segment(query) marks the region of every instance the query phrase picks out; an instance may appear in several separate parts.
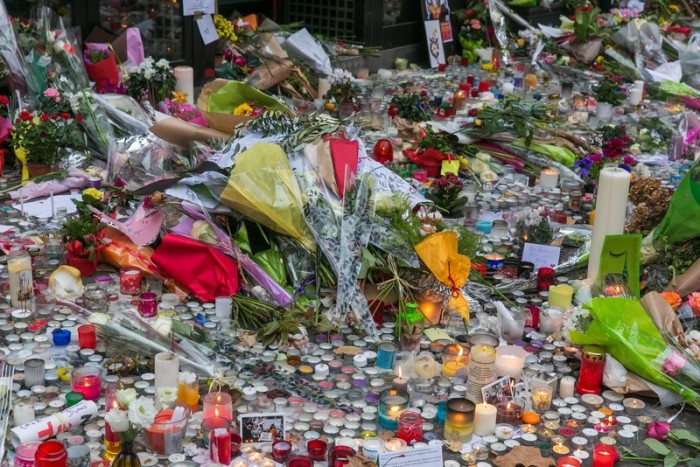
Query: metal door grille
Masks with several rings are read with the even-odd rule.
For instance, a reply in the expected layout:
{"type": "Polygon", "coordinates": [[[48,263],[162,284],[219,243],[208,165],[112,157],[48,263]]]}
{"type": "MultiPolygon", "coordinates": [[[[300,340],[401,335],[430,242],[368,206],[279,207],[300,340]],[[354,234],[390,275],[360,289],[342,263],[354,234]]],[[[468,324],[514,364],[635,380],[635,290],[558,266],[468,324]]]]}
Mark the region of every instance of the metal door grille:
{"type": "Polygon", "coordinates": [[[354,29],[356,0],[287,0],[287,16],[289,21],[303,21],[310,32],[324,35],[332,37],[347,38],[351,38],[355,36],[355,27],[354,29]]]}

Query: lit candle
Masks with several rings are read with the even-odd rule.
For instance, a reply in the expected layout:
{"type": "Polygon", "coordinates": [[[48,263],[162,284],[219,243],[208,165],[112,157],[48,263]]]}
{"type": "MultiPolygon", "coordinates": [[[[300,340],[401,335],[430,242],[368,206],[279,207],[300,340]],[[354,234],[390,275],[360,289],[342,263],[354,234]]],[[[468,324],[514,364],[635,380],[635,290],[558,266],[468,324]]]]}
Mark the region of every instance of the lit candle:
{"type": "Polygon", "coordinates": [[[610,429],[608,425],[606,423],[602,422],[601,423],[594,425],[594,429],[599,433],[609,433],[610,429]]]}
{"type": "MultiPolygon", "coordinates": [[[[104,441],[106,449],[104,455],[106,459],[111,461],[114,460],[121,450],[120,439],[119,434],[112,431],[109,423],[105,423],[105,428],[104,441]]],[[[105,389],[105,413],[106,413],[113,409],[120,410],[120,405],[117,398],[117,392],[119,388],[119,383],[114,382],[108,384],[105,389]]]]}
{"type": "Polygon", "coordinates": [[[507,423],[516,426],[518,426],[523,413],[523,407],[515,402],[510,401],[508,402],[502,402],[496,405],[497,409],[497,423],[507,423]]]}
{"type": "Polygon", "coordinates": [[[398,438],[392,438],[385,442],[385,450],[392,452],[397,452],[402,451],[407,448],[406,442],[398,438]]]}
{"type": "Polygon", "coordinates": [[[545,189],[553,189],[557,187],[559,181],[560,171],[554,168],[543,168],[540,173],[540,186],[545,189]]]}
{"type": "Polygon", "coordinates": [[[494,433],[496,425],[497,414],[497,410],[495,406],[485,402],[476,405],[474,421],[474,434],[481,436],[489,435],[494,433]]]}
{"type": "Polygon", "coordinates": [[[576,381],[574,377],[570,376],[566,376],[561,378],[559,388],[559,397],[561,398],[572,397],[574,394],[574,389],[576,381]]]}
{"type": "Polygon", "coordinates": [[[447,401],[447,411],[444,429],[445,438],[450,441],[456,441],[462,443],[466,443],[471,440],[474,427],[474,420],[475,404],[467,399],[459,398],[455,398],[447,401]]]}
{"type": "Polygon", "coordinates": [[[581,467],[581,461],[577,458],[574,456],[564,456],[559,458],[557,463],[557,467],[581,467]]]}
{"type": "Polygon", "coordinates": [[[178,402],[189,406],[193,413],[197,412],[199,403],[199,386],[197,381],[197,377],[194,373],[188,372],[182,372],[179,374],[178,387],[178,402]]]}
{"type": "Polygon", "coordinates": [[[230,422],[233,420],[232,399],[230,395],[224,392],[214,392],[206,395],[203,400],[203,420],[214,417],[219,417],[224,418],[230,422]]]}
{"type": "Polygon", "coordinates": [[[101,382],[100,369],[93,367],[83,367],[74,369],[71,375],[71,384],[73,392],[79,392],[83,394],[85,400],[93,401],[100,398],[101,390],[101,382]]]}
{"type": "Polygon", "coordinates": [[[512,425],[506,424],[498,424],[495,428],[495,434],[497,438],[502,440],[509,439],[513,436],[514,429],[512,425]]]}
{"type": "Polygon", "coordinates": [[[473,402],[478,403],[483,402],[482,387],[492,382],[496,379],[495,365],[496,355],[496,348],[487,344],[479,344],[472,347],[470,354],[468,379],[467,380],[467,398],[473,402]]]}
{"type": "Polygon", "coordinates": [[[623,400],[623,404],[625,412],[630,415],[641,415],[645,408],[646,404],[642,401],[638,399],[634,398],[627,398],[623,400]]]}
{"type": "Polygon", "coordinates": [[[400,366],[397,370],[397,377],[392,380],[392,386],[393,388],[398,390],[407,391],[408,389],[408,379],[402,377],[402,371],[400,366]]]}
{"type": "Polygon", "coordinates": [[[543,413],[549,409],[551,403],[553,390],[551,386],[539,386],[532,389],[532,409],[539,413],[543,413]]]}
{"type": "Polygon", "coordinates": [[[572,454],[574,455],[573,456],[577,458],[582,464],[587,462],[590,456],[590,454],[586,451],[582,449],[576,449],[572,454]]]}
{"type": "Polygon", "coordinates": [[[408,393],[405,391],[392,388],[382,391],[379,395],[379,403],[378,412],[379,424],[382,428],[394,430],[398,427],[398,419],[401,414],[408,406],[410,398],[408,393]]]}
{"type": "Polygon", "coordinates": [[[463,357],[464,349],[461,345],[455,344],[446,347],[443,356],[442,372],[445,377],[454,377],[460,369],[467,367],[468,361],[463,357]],[[457,355],[453,360],[449,355],[457,349],[457,355]]]}
{"type": "Polygon", "coordinates": [[[443,314],[445,298],[440,294],[431,290],[426,290],[416,296],[416,300],[419,309],[429,323],[434,326],[440,324],[443,314]]]}
{"type": "Polygon", "coordinates": [[[559,457],[568,455],[570,451],[570,449],[566,446],[561,443],[557,444],[552,449],[554,453],[557,458],[559,457]]]}
{"type": "Polygon", "coordinates": [[[156,388],[165,388],[163,387],[177,388],[179,380],[179,356],[170,352],[162,352],[155,355],[155,382],[154,384],[156,388]]]}
{"type": "Polygon", "coordinates": [[[593,457],[593,467],[613,467],[615,462],[615,448],[611,446],[604,444],[598,444],[594,446],[593,457]]]}
{"type": "Polygon", "coordinates": [[[231,463],[232,454],[231,433],[227,428],[216,428],[210,432],[210,459],[214,462],[220,464],[227,465],[231,463]]]}

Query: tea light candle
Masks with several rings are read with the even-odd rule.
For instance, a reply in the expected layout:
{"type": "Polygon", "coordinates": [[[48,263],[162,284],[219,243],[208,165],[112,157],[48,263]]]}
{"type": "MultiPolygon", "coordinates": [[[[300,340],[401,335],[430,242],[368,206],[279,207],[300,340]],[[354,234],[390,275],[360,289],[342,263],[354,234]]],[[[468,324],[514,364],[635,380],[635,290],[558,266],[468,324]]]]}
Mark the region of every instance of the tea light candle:
{"type": "Polygon", "coordinates": [[[638,423],[642,428],[645,428],[654,421],[653,420],[652,418],[648,416],[640,416],[636,418],[638,423]]]}
{"type": "Polygon", "coordinates": [[[552,450],[554,453],[554,457],[557,458],[568,455],[570,451],[570,449],[566,446],[560,442],[560,443],[557,444],[553,446],[552,450]]]}
{"type": "Polygon", "coordinates": [[[611,446],[615,446],[617,443],[615,439],[611,436],[602,436],[600,439],[600,443],[605,444],[611,446]]]}
{"type": "Polygon", "coordinates": [[[586,451],[581,449],[577,449],[571,454],[575,457],[580,460],[582,464],[587,463],[589,458],[590,458],[590,454],[586,451]]]}
{"type": "Polygon", "coordinates": [[[549,190],[557,187],[560,175],[560,171],[554,168],[543,168],[540,173],[540,181],[539,185],[543,188],[549,190]]]}
{"type": "Polygon", "coordinates": [[[209,418],[218,417],[224,418],[230,422],[233,420],[232,399],[230,395],[224,392],[214,392],[206,395],[203,400],[203,421],[209,418]]]}
{"type": "Polygon", "coordinates": [[[637,434],[623,429],[617,432],[617,438],[620,442],[621,444],[626,445],[631,445],[637,434]]]}
{"type": "Polygon", "coordinates": [[[560,428],[560,424],[556,421],[551,420],[549,421],[544,422],[544,427],[550,430],[557,430],[560,428]]]}
{"type": "Polygon", "coordinates": [[[497,423],[507,423],[516,426],[520,424],[519,423],[523,413],[523,407],[515,402],[510,401],[508,402],[502,402],[497,405],[497,423]]]}
{"type": "Polygon", "coordinates": [[[620,424],[622,425],[631,423],[632,420],[628,417],[621,415],[616,417],[616,421],[620,424]]]}
{"type": "Polygon", "coordinates": [[[524,433],[535,433],[537,432],[537,428],[534,425],[530,424],[522,424],[520,430],[524,433]]]}
{"type": "Polygon", "coordinates": [[[495,428],[495,433],[496,437],[503,440],[510,439],[513,435],[514,429],[512,425],[506,424],[498,424],[495,428]]]}
{"type": "Polygon", "coordinates": [[[392,438],[385,442],[385,449],[390,452],[399,452],[404,450],[407,448],[407,444],[404,440],[397,438],[392,438]]]}
{"type": "Polygon", "coordinates": [[[627,398],[622,401],[625,412],[630,415],[640,415],[644,410],[646,406],[644,402],[639,399],[633,398],[627,398]]]}
{"type": "Polygon", "coordinates": [[[593,409],[600,409],[605,400],[600,396],[596,394],[585,394],[581,396],[582,403],[586,406],[593,409]]]}
{"type": "Polygon", "coordinates": [[[93,401],[100,399],[101,387],[101,380],[100,369],[95,367],[82,367],[80,368],[74,369],[71,375],[71,386],[73,391],[82,393],[85,400],[93,401]]]}
{"type": "Polygon", "coordinates": [[[605,423],[599,423],[594,426],[594,428],[598,433],[602,433],[606,434],[610,432],[610,430],[609,426],[605,423]]]}
{"type": "Polygon", "coordinates": [[[581,430],[581,434],[590,442],[597,442],[599,434],[600,433],[596,430],[592,428],[585,428],[581,430]]]}
{"type": "Polygon", "coordinates": [[[585,447],[588,443],[588,441],[585,437],[579,436],[574,436],[571,441],[576,448],[581,449],[585,447]]]}
{"type": "Polygon", "coordinates": [[[521,439],[523,445],[531,446],[535,444],[537,440],[538,439],[536,434],[532,433],[525,433],[521,436],[520,440],[521,439]]]}
{"type": "Polygon", "coordinates": [[[481,436],[488,435],[494,433],[496,427],[497,411],[495,406],[485,402],[476,405],[474,423],[474,434],[481,436]]]}
{"type": "Polygon", "coordinates": [[[602,393],[603,398],[610,402],[621,402],[624,398],[624,396],[615,392],[611,390],[607,390],[603,392],[602,393]]]}
{"type": "Polygon", "coordinates": [[[400,366],[397,371],[398,374],[397,377],[392,380],[392,387],[395,389],[403,391],[408,391],[408,379],[402,377],[402,371],[400,366]]]}

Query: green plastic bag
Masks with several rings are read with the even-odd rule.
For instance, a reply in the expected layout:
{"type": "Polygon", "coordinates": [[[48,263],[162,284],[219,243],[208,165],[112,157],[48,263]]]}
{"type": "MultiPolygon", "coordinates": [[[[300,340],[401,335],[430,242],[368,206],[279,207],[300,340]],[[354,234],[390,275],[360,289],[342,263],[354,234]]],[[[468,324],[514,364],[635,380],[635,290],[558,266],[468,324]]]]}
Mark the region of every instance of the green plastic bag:
{"type": "Polygon", "coordinates": [[[608,352],[628,370],[651,382],[680,394],[685,402],[700,404],[700,395],[690,388],[677,382],[663,372],[657,360],[669,347],[657,327],[637,300],[624,298],[607,298],[599,297],[592,300],[585,307],[590,311],[593,321],[585,332],[570,331],[570,337],[576,345],[587,345],[592,344],[604,346],[608,352]]]}
{"type": "Polygon", "coordinates": [[[700,162],[696,162],[683,178],[678,188],[674,193],[665,216],[651,234],[655,245],[661,242],[668,244],[676,244],[691,239],[700,235],[700,162]]]}
{"type": "Polygon", "coordinates": [[[272,110],[289,111],[286,107],[277,100],[258,90],[241,82],[230,81],[209,96],[207,111],[230,114],[239,106],[243,104],[253,102],[258,107],[265,107],[272,110]]]}

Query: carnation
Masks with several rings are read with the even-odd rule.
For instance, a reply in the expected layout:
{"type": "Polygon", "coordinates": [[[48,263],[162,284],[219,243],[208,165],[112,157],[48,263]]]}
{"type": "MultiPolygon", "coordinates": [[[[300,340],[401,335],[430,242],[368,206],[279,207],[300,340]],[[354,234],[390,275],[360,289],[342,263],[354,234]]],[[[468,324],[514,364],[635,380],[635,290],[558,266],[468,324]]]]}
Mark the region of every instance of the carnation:
{"type": "Polygon", "coordinates": [[[110,429],[114,432],[124,432],[128,430],[128,426],[129,424],[127,416],[127,412],[117,408],[113,408],[105,414],[105,422],[109,424],[110,429]]]}
{"type": "Polygon", "coordinates": [[[153,423],[157,414],[153,400],[145,397],[140,397],[131,403],[128,409],[128,418],[132,425],[136,426],[138,428],[143,428],[150,427],[153,423]]]}
{"type": "Polygon", "coordinates": [[[117,391],[117,399],[120,405],[125,408],[128,408],[131,403],[136,399],[137,395],[136,390],[132,388],[117,391]]]}

